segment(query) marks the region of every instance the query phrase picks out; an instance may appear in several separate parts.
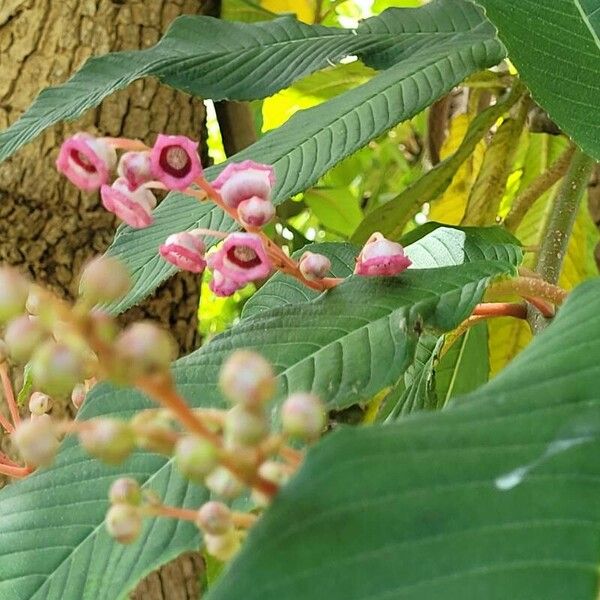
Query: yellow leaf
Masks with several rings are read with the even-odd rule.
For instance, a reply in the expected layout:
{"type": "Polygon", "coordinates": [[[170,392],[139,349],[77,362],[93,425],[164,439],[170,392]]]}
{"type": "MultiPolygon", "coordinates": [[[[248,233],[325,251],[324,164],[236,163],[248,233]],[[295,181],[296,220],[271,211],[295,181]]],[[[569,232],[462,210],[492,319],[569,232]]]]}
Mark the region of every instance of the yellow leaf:
{"type": "Polygon", "coordinates": [[[261,0],[260,5],[264,8],[275,13],[292,13],[296,15],[299,20],[308,23],[313,23],[315,14],[315,8],[314,3],[310,0],[261,0]]]}

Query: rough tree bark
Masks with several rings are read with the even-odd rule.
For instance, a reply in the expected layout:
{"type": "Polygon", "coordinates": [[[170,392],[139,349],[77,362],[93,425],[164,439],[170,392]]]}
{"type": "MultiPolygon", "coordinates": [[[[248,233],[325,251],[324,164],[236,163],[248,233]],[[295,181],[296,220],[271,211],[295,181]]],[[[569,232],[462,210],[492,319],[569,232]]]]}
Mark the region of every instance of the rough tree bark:
{"type": "MultiPolygon", "coordinates": [[[[145,79],[116,94],[73,124],[60,125],[47,132],[0,166],[0,261],[16,265],[29,272],[33,278],[67,297],[73,295],[76,283],[74,277],[88,258],[107,249],[114,233],[116,221],[101,208],[97,194],[81,194],[54,170],[54,162],[60,141],[78,128],[102,135],[138,137],[150,143],[158,132],[177,132],[199,138],[206,122],[203,103],[159,85],[155,80],[145,79]]],[[[8,126],[26,109],[41,88],[62,82],[90,56],[114,50],[136,49],[153,45],[176,15],[215,11],[215,0],[0,0],[0,129],[8,126]]],[[[173,279],[160,289],[154,298],[129,312],[126,318],[153,318],[169,326],[177,338],[182,352],[189,352],[196,343],[196,314],[198,299],[198,285],[195,277],[182,275],[173,279]]],[[[188,554],[149,576],[132,596],[148,600],[186,600],[198,597],[198,577],[202,562],[198,555],[188,554]]]]}

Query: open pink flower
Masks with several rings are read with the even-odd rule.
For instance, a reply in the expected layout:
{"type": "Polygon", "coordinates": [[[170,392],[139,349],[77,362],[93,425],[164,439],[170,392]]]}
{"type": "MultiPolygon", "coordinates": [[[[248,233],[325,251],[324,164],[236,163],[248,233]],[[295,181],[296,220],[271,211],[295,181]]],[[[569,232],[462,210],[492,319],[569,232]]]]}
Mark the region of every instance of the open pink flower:
{"type": "Polygon", "coordinates": [[[181,269],[195,273],[202,273],[207,264],[204,257],[205,245],[201,237],[191,232],[183,232],[171,234],[159,248],[159,252],[163,259],[181,269]]]}
{"type": "Polygon", "coordinates": [[[119,161],[117,170],[120,177],[126,180],[129,186],[130,190],[135,190],[142,185],[152,180],[152,172],[150,156],[150,152],[137,152],[131,151],[122,155],[119,161]]]}
{"type": "Polygon", "coordinates": [[[132,191],[124,178],[119,178],[110,186],[104,184],[101,188],[102,203],[107,210],[115,214],[128,225],[138,229],[150,226],[154,220],[152,213],[153,208],[156,206],[156,199],[149,189],[142,187],[132,191]]]}
{"type": "Polygon", "coordinates": [[[243,226],[249,228],[253,227],[258,228],[263,226],[270,222],[275,217],[275,208],[270,200],[265,200],[257,196],[254,196],[241,202],[238,207],[238,219],[243,226]]]}
{"type": "Polygon", "coordinates": [[[403,247],[399,244],[386,239],[381,233],[377,232],[372,234],[363,247],[357,259],[356,265],[354,270],[355,274],[366,276],[392,276],[400,273],[409,267],[412,263],[410,259],[405,255],[403,247]]]}
{"type": "Polygon", "coordinates": [[[271,190],[274,184],[274,172],[272,166],[256,163],[250,160],[239,163],[229,163],[212,183],[213,187],[218,191],[226,204],[232,208],[237,208],[240,203],[253,197],[257,197],[266,201],[270,201],[271,190]]]}
{"type": "Polygon", "coordinates": [[[180,136],[159,134],[150,154],[152,172],[153,176],[164,184],[170,190],[185,190],[196,178],[202,174],[202,168],[197,151],[198,143],[184,136],[180,136]]]}
{"type": "Polygon", "coordinates": [[[216,296],[223,297],[227,297],[232,295],[244,285],[227,278],[215,269],[212,274],[212,278],[209,284],[209,288],[216,296]]]}
{"type": "Polygon", "coordinates": [[[113,147],[103,140],[86,133],[79,132],[66,140],[61,146],[56,163],[57,170],[65,175],[74,185],[85,191],[92,191],[98,189],[109,181],[111,172],[116,164],[116,153],[113,147]]]}
{"type": "Polygon", "coordinates": [[[261,240],[258,235],[250,233],[233,233],[228,235],[219,249],[208,257],[208,264],[214,271],[218,271],[225,280],[229,280],[236,285],[241,286],[249,282],[266,277],[270,272],[272,267],[271,262],[265,251],[261,240]]]}

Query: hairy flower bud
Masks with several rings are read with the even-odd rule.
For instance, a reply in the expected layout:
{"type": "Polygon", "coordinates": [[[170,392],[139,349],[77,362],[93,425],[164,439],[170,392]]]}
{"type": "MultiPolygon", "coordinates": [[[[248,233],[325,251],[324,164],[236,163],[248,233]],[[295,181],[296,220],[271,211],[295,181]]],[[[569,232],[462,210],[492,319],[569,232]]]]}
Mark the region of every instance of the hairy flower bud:
{"type": "Polygon", "coordinates": [[[50,411],[53,405],[51,397],[46,394],[39,392],[33,392],[30,397],[28,407],[30,412],[35,415],[41,415],[46,413],[50,411]]]}
{"type": "Polygon", "coordinates": [[[260,228],[272,221],[276,213],[275,208],[270,200],[265,200],[257,196],[254,196],[241,202],[238,207],[238,218],[241,224],[248,228],[260,228]]]}
{"type": "Polygon", "coordinates": [[[133,378],[167,371],[176,353],[176,346],[170,334],[160,327],[151,322],[138,322],[127,327],[119,336],[115,344],[115,351],[123,369],[129,376],[133,378]]]}
{"type": "Polygon", "coordinates": [[[232,530],[234,527],[231,511],[224,503],[216,501],[211,501],[204,504],[198,511],[196,523],[200,529],[211,535],[222,535],[232,530]]]}
{"type": "Polygon", "coordinates": [[[128,544],[133,542],[138,538],[142,528],[142,516],[140,510],[136,507],[129,504],[115,504],[109,508],[106,517],[106,527],[109,535],[122,544],[128,544]]]}
{"type": "Polygon", "coordinates": [[[37,466],[46,466],[52,463],[59,447],[59,443],[54,425],[50,416],[46,414],[43,414],[34,419],[25,420],[20,423],[13,434],[13,439],[23,459],[29,464],[37,466]]]}
{"type": "Polygon", "coordinates": [[[225,204],[231,208],[238,208],[243,201],[256,197],[266,201],[270,200],[271,190],[274,184],[274,171],[270,165],[256,163],[250,160],[239,163],[229,163],[212,183],[213,187],[219,192],[225,204]]]}
{"type": "Polygon", "coordinates": [[[130,190],[135,190],[144,184],[152,180],[152,172],[151,161],[149,152],[139,152],[131,151],[123,154],[120,159],[117,170],[119,177],[123,178],[128,184],[130,190]]]}
{"type": "Polygon", "coordinates": [[[204,534],[204,539],[205,545],[208,553],[221,561],[228,561],[236,554],[240,547],[240,541],[238,533],[233,529],[226,533],[221,535],[204,534]]]}
{"type": "Polygon", "coordinates": [[[159,247],[159,252],[162,258],[168,262],[181,269],[195,273],[199,273],[203,272],[206,266],[206,261],[204,257],[205,245],[201,236],[196,234],[193,232],[181,232],[168,236],[164,244],[159,247]]]}
{"type": "Polygon", "coordinates": [[[113,504],[124,504],[134,506],[139,506],[142,501],[142,492],[139,484],[135,479],[125,477],[117,479],[113,482],[109,490],[109,501],[113,504]]]}
{"type": "Polygon", "coordinates": [[[71,401],[74,407],[77,411],[80,409],[84,402],[87,395],[86,385],[80,383],[75,385],[72,391],[71,396],[71,401]]]}
{"type": "Polygon", "coordinates": [[[29,285],[26,279],[19,274],[16,270],[8,267],[0,267],[0,323],[4,323],[24,312],[27,299],[29,292],[29,285]]]}
{"type": "Polygon", "coordinates": [[[184,476],[198,483],[202,483],[206,477],[215,467],[218,463],[218,454],[216,448],[209,442],[201,438],[189,435],[180,438],[176,445],[175,452],[175,460],[178,467],[184,476]]]}
{"type": "Polygon", "coordinates": [[[98,256],[90,261],[85,267],[80,277],[79,288],[80,295],[90,306],[99,303],[110,302],[118,299],[125,295],[130,288],[131,281],[129,272],[122,262],[110,256],[98,256]]]}
{"type": "Polygon", "coordinates": [[[44,329],[39,322],[37,318],[26,315],[21,315],[10,321],[6,327],[4,339],[10,355],[13,360],[17,363],[23,363],[27,362],[44,337],[45,333],[44,329]]]}
{"type": "Polygon", "coordinates": [[[319,438],[326,423],[326,414],[323,406],[319,398],[312,394],[299,392],[291,395],[284,403],[281,410],[281,419],[283,432],[290,437],[297,438],[307,441],[313,441],[319,438]]]}
{"type": "Polygon", "coordinates": [[[228,411],[225,423],[225,433],[228,444],[234,447],[239,446],[253,446],[259,444],[267,435],[269,431],[269,424],[268,420],[263,412],[250,410],[243,405],[237,405],[228,411]]]}
{"type": "Polygon", "coordinates": [[[244,490],[244,484],[228,470],[226,468],[219,466],[212,471],[205,479],[205,484],[208,489],[215,494],[220,497],[231,500],[239,496],[244,490]]]}
{"type": "Polygon", "coordinates": [[[76,351],[65,344],[52,341],[47,341],[36,349],[30,361],[32,379],[35,387],[54,397],[63,397],[70,393],[74,386],[85,378],[86,370],[85,360],[81,352],[76,351]]]}
{"type": "Polygon", "coordinates": [[[116,163],[116,153],[113,147],[103,139],[96,138],[90,134],[79,132],[69,138],[62,144],[56,163],[57,170],[63,174],[76,186],[85,191],[91,191],[96,190],[109,181],[110,173],[114,168],[116,163]]]}
{"type": "Polygon", "coordinates": [[[151,152],[150,157],[153,176],[171,190],[184,190],[198,177],[202,175],[202,168],[197,150],[199,144],[184,136],[159,134],[151,152]]]}
{"type": "Polygon", "coordinates": [[[128,423],[121,421],[105,418],[98,418],[85,422],[85,426],[79,433],[79,439],[81,444],[88,453],[109,464],[118,464],[127,458],[134,449],[135,439],[132,431],[128,423]]]}
{"type": "Polygon", "coordinates": [[[106,210],[113,213],[119,218],[132,228],[139,229],[148,227],[155,221],[152,212],[156,205],[156,199],[153,193],[148,189],[144,187],[140,187],[132,191],[129,186],[126,180],[119,178],[111,185],[102,185],[101,191],[102,204],[106,210]]]}
{"type": "Polygon", "coordinates": [[[259,354],[248,350],[238,350],[231,354],[222,366],[219,377],[219,383],[222,391],[231,401],[241,404],[249,408],[258,410],[273,396],[275,389],[275,377],[270,363],[259,354]]]}
{"type": "Polygon", "coordinates": [[[305,251],[301,257],[299,263],[299,270],[306,279],[311,280],[320,280],[327,276],[331,268],[331,261],[326,256],[308,251],[305,251]]]}
{"type": "Polygon", "coordinates": [[[363,247],[357,259],[354,272],[359,275],[366,276],[393,276],[398,274],[407,269],[412,263],[410,259],[405,255],[403,247],[399,244],[386,239],[381,233],[377,232],[372,234],[363,247]]]}

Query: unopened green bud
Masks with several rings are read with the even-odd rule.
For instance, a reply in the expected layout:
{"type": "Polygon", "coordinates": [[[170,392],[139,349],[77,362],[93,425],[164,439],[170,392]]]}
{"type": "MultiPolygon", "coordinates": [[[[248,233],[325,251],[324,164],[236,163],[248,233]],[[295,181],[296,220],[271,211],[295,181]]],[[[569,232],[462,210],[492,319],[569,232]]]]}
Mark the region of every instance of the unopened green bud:
{"type": "Polygon", "coordinates": [[[142,495],[139,483],[135,479],[123,477],[116,480],[112,483],[109,492],[109,499],[112,504],[128,504],[134,506],[139,506],[142,501],[142,495]]]}
{"type": "Polygon", "coordinates": [[[122,369],[132,378],[163,372],[169,369],[170,364],[175,357],[176,347],[173,339],[168,332],[151,322],[139,322],[131,325],[121,333],[117,340],[115,347],[118,358],[122,365],[122,369]]]}
{"type": "Polygon", "coordinates": [[[74,407],[77,411],[80,409],[84,402],[87,395],[87,390],[85,384],[79,383],[74,386],[71,395],[71,401],[74,407]]]}
{"type": "Polygon", "coordinates": [[[28,407],[31,413],[35,415],[41,415],[46,413],[50,411],[53,405],[53,402],[50,396],[41,392],[33,392],[30,397],[28,407]]]}
{"type": "Polygon", "coordinates": [[[134,449],[135,440],[134,435],[130,427],[127,423],[116,420],[104,418],[98,418],[86,422],[84,427],[79,433],[79,438],[81,445],[85,448],[87,452],[105,462],[112,464],[118,464],[127,458],[134,449]]]}
{"type": "Polygon", "coordinates": [[[63,397],[70,393],[74,386],[85,378],[86,367],[84,358],[81,354],[65,344],[52,341],[48,341],[37,348],[31,359],[31,373],[34,386],[54,397],[63,397]]]}
{"type": "Polygon", "coordinates": [[[221,535],[216,535],[204,534],[204,540],[207,552],[219,560],[224,562],[229,560],[236,554],[240,547],[240,541],[238,533],[234,530],[233,530],[221,535]]]}
{"type": "Polygon", "coordinates": [[[133,543],[138,537],[142,528],[142,517],[139,509],[129,504],[114,504],[108,511],[106,517],[106,527],[109,535],[119,542],[125,544],[133,543]]]}
{"type": "Polygon", "coordinates": [[[184,476],[195,482],[202,483],[206,477],[214,468],[218,463],[218,454],[216,449],[213,444],[201,438],[189,435],[180,438],[177,443],[175,449],[175,457],[176,463],[179,469],[184,476]]]}
{"type": "Polygon", "coordinates": [[[4,323],[24,312],[29,290],[29,285],[25,278],[20,275],[16,270],[8,267],[0,267],[0,323],[4,323]]]}
{"type": "Polygon", "coordinates": [[[166,454],[172,454],[175,444],[174,437],[174,431],[171,418],[164,411],[155,409],[139,411],[132,420],[131,425],[135,434],[137,446],[155,452],[166,454]]]}
{"type": "Polygon", "coordinates": [[[238,350],[232,354],[222,366],[219,379],[220,386],[224,394],[233,402],[241,404],[252,409],[257,409],[263,406],[265,402],[272,398],[275,388],[275,380],[271,364],[260,355],[254,352],[246,350],[238,350]]]}
{"type": "Polygon", "coordinates": [[[85,302],[91,305],[117,300],[126,294],[130,288],[131,282],[129,273],[125,266],[118,260],[112,257],[106,256],[99,256],[90,261],[86,266],[81,274],[79,290],[81,296],[85,302]]]}
{"type": "Polygon", "coordinates": [[[36,348],[44,337],[45,332],[38,320],[27,315],[21,315],[10,321],[7,325],[4,338],[11,357],[16,363],[24,363],[28,361],[36,348]]]}
{"type": "Polygon", "coordinates": [[[199,528],[208,534],[213,535],[222,535],[232,530],[234,526],[231,511],[224,503],[216,501],[211,501],[206,503],[199,509],[196,522],[199,528]]]}
{"type": "Polygon", "coordinates": [[[218,496],[230,500],[239,496],[244,490],[244,484],[228,470],[225,468],[220,466],[216,468],[206,477],[205,484],[207,488],[218,496]]]}
{"type": "Polygon", "coordinates": [[[13,434],[13,439],[23,459],[29,464],[37,466],[46,466],[52,463],[58,450],[59,443],[54,425],[51,418],[47,414],[43,414],[34,419],[25,420],[20,423],[13,434]]]}
{"type": "Polygon", "coordinates": [[[248,410],[244,405],[237,405],[228,411],[225,422],[225,432],[228,443],[234,446],[254,446],[261,442],[267,435],[269,431],[269,423],[264,413],[248,410]]]}
{"type": "Polygon", "coordinates": [[[319,438],[326,424],[326,414],[323,406],[319,398],[313,394],[305,393],[295,393],[288,398],[284,403],[282,407],[281,414],[282,428],[285,435],[307,441],[313,441],[319,438]]]}

